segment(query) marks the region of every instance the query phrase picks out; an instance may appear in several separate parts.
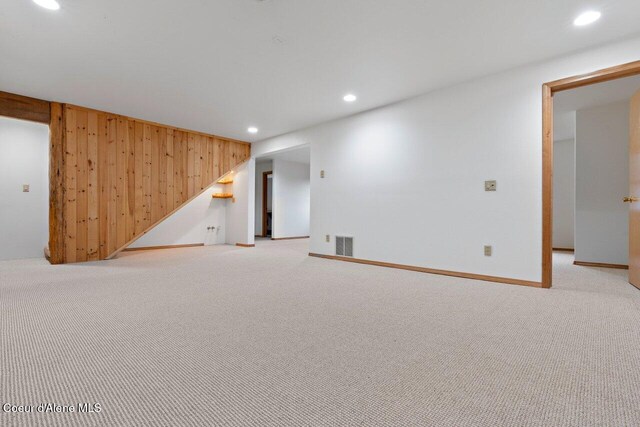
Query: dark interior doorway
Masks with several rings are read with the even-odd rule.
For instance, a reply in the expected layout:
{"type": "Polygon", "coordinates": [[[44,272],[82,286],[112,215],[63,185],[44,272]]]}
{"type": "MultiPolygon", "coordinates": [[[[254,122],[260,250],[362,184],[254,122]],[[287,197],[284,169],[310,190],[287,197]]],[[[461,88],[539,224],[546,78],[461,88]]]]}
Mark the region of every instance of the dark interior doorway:
{"type": "Polygon", "coordinates": [[[263,183],[262,188],[263,192],[262,197],[262,237],[272,237],[272,181],[273,171],[267,171],[263,173],[263,183]]]}

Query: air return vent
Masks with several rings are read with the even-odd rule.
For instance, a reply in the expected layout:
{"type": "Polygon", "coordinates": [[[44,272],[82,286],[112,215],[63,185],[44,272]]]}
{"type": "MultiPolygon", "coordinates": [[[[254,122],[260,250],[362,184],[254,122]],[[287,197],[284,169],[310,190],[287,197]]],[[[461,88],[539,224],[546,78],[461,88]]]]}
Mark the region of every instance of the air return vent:
{"type": "Polygon", "coordinates": [[[353,237],[340,236],[336,236],[336,255],[340,256],[353,257],[353,237]]]}

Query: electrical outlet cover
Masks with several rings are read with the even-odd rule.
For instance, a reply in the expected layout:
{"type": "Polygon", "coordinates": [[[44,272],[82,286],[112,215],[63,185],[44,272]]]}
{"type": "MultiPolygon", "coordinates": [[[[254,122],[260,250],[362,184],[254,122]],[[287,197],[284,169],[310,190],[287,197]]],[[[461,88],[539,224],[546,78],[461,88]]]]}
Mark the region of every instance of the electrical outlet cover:
{"type": "Polygon", "coordinates": [[[485,181],[485,191],[496,191],[497,189],[497,181],[493,180],[489,180],[491,181],[485,181]]]}

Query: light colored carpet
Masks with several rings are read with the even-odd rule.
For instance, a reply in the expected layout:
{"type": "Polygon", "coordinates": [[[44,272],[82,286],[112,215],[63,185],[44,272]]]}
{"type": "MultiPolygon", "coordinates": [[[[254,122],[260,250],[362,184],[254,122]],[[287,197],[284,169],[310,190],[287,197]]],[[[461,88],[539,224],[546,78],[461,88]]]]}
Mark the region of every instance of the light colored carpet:
{"type": "Polygon", "coordinates": [[[130,253],[110,262],[52,267],[39,260],[1,262],[0,270],[0,403],[24,404],[98,402],[103,410],[98,414],[0,414],[0,425],[235,426],[609,426],[640,426],[640,292],[626,283],[626,272],[571,266],[571,255],[557,255],[556,288],[547,290],[480,282],[306,257],[307,241],[260,242],[256,248],[214,247],[130,253]]]}

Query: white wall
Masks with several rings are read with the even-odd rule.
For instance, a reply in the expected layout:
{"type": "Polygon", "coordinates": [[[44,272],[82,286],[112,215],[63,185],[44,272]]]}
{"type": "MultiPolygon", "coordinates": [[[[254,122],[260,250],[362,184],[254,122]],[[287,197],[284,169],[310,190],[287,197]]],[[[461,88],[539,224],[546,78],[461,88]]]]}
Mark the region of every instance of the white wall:
{"type": "Polygon", "coordinates": [[[48,242],[48,219],[49,187],[48,183],[49,157],[49,131],[48,126],[41,124],[2,117],[0,117],[0,259],[38,258],[44,256],[44,249],[48,242]],[[23,184],[30,184],[30,192],[23,193],[23,184]]]}
{"type": "Polygon", "coordinates": [[[227,205],[226,214],[226,243],[231,244],[254,244],[255,208],[255,159],[252,158],[241,166],[234,168],[234,183],[231,185],[235,200],[235,202],[229,201],[227,205]]]}
{"type": "Polygon", "coordinates": [[[263,191],[262,187],[263,183],[263,172],[272,171],[273,167],[273,161],[264,161],[262,162],[256,163],[255,170],[255,227],[254,225],[256,235],[262,235],[262,203],[263,191]]]}
{"type": "Polygon", "coordinates": [[[334,253],[334,242],[325,243],[323,235],[343,233],[355,236],[355,256],[359,258],[534,281],[541,281],[542,192],[541,188],[542,108],[542,83],[640,59],[640,38],[626,41],[539,64],[523,67],[437,91],[393,105],[253,144],[252,155],[257,156],[307,143],[311,144],[311,252],[330,254],[334,253]],[[484,193],[483,182],[490,179],[498,180],[498,192],[484,193]],[[493,245],[493,257],[483,256],[483,245],[493,245]],[[326,179],[319,179],[320,169],[326,170],[326,179]]]}
{"type": "Polygon", "coordinates": [[[628,146],[629,140],[629,103],[627,101],[578,111],[576,117],[576,224],[575,257],[576,261],[620,264],[628,264],[628,205],[621,201],[629,192],[628,146]]]}
{"type": "Polygon", "coordinates": [[[211,194],[225,192],[225,186],[216,184],[187,204],[131,245],[130,248],[136,248],[171,245],[202,244],[208,245],[225,244],[226,212],[227,199],[213,199],[211,194]],[[209,226],[214,226],[216,230],[206,230],[209,226]]]}
{"type": "Polygon", "coordinates": [[[310,165],[305,163],[293,162],[280,159],[273,159],[273,196],[272,200],[273,206],[273,211],[272,215],[273,221],[272,238],[302,237],[310,235],[310,165]]]}
{"type": "Polygon", "coordinates": [[[553,248],[574,248],[575,208],[576,193],[575,174],[575,141],[573,138],[554,142],[553,197],[553,248]]]}

